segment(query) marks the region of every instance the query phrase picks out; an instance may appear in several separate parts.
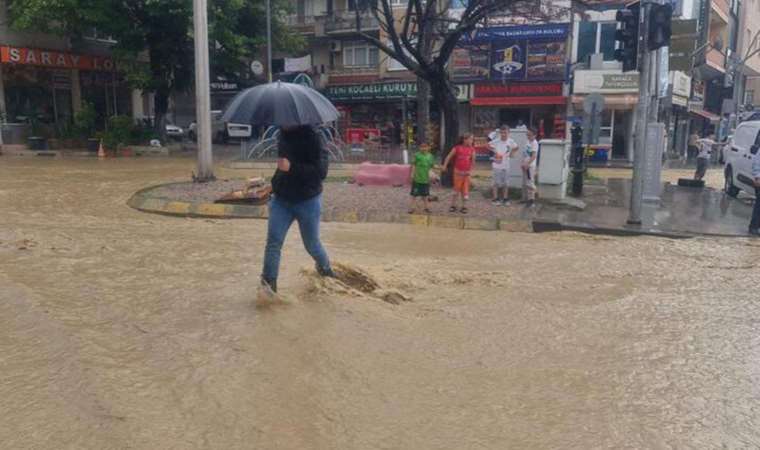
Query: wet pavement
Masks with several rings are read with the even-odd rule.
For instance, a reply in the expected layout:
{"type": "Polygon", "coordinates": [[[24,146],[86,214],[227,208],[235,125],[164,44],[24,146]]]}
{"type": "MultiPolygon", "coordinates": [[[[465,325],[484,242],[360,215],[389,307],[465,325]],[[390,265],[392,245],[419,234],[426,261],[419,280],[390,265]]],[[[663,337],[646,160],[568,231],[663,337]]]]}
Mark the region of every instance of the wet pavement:
{"type": "Polygon", "coordinates": [[[701,188],[680,187],[669,183],[664,183],[660,203],[645,202],[642,209],[642,222],[640,226],[628,225],[631,188],[631,179],[612,178],[603,180],[599,183],[586,186],[583,199],[587,206],[584,211],[561,210],[546,208],[541,211],[539,220],[560,223],[565,226],[582,230],[607,229],[611,231],[642,232],[657,234],[712,235],[731,236],[746,236],[751,215],[754,199],[743,193],[737,198],[730,198],[720,190],[711,187],[701,188]]]}
{"type": "MultiPolygon", "coordinates": [[[[264,310],[253,307],[266,227],[265,221],[190,219],[144,214],[124,204],[138,188],[188,178],[195,165],[189,160],[0,160],[0,449],[421,449],[760,448],[760,338],[756,330],[760,319],[760,240],[703,238],[682,240],[555,233],[540,234],[418,228],[387,224],[325,224],[321,234],[332,259],[363,270],[378,284],[376,295],[317,279],[295,229],[285,243],[281,282],[285,303],[264,310]],[[380,300],[379,290],[412,299],[396,305],[380,300]]],[[[217,167],[217,177],[234,175],[217,167]]]]}

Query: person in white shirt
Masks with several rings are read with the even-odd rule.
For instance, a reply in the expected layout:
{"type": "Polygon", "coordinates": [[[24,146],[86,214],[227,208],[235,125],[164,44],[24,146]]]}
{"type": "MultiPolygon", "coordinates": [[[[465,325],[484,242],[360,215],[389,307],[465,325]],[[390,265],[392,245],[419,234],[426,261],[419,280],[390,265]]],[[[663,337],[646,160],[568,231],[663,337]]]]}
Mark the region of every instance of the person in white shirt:
{"type": "Polygon", "coordinates": [[[716,144],[715,140],[715,135],[712,134],[707,137],[696,141],[699,152],[697,156],[697,167],[694,178],[696,180],[702,180],[706,173],[713,146],[716,144]]]}
{"type": "Polygon", "coordinates": [[[537,140],[535,131],[529,128],[527,132],[527,137],[528,141],[523,150],[522,155],[522,165],[521,163],[523,178],[523,198],[528,207],[532,207],[535,202],[535,196],[537,188],[535,183],[536,178],[537,160],[539,152],[539,144],[537,140]]]}
{"type": "Polygon", "coordinates": [[[493,154],[492,173],[493,205],[505,206],[509,205],[508,186],[510,163],[510,158],[517,152],[518,146],[514,140],[509,136],[510,132],[509,127],[503,125],[499,130],[499,135],[488,144],[490,150],[493,154]]]}
{"type": "Polygon", "coordinates": [[[755,199],[752,217],[749,227],[749,233],[754,236],[760,237],[760,151],[757,151],[752,158],[752,167],[751,172],[755,189],[755,199]]]}

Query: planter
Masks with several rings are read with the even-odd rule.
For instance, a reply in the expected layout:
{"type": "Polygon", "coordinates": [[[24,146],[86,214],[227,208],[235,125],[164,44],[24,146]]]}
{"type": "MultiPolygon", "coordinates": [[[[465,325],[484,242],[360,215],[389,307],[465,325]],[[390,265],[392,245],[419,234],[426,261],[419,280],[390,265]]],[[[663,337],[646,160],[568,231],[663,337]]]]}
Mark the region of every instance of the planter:
{"type": "Polygon", "coordinates": [[[100,143],[100,139],[90,138],[87,141],[87,150],[90,152],[97,153],[99,148],[100,143]]]}
{"type": "Polygon", "coordinates": [[[45,150],[46,148],[46,139],[43,137],[28,137],[27,142],[28,140],[28,145],[29,149],[34,150],[45,150]]]}

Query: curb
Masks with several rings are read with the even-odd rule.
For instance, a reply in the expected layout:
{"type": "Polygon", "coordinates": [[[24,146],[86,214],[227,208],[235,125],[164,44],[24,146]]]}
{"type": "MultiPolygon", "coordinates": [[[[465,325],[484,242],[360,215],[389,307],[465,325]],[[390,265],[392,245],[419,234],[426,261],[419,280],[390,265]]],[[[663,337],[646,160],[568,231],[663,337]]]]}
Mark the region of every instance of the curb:
{"type": "MultiPolygon", "coordinates": [[[[322,211],[322,222],[351,223],[382,223],[405,224],[420,227],[432,227],[487,231],[504,231],[533,232],[532,219],[510,219],[506,220],[485,218],[409,214],[378,211],[340,211],[335,208],[327,208],[322,211]]],[[[268,206],[217,204],[213,203],[176,201],[166,198],[149,196],[151,191],[160,187],[184,183],[185,182],[160,184],[139,190],[127,200],[127,206],[143,212],[178,217],[230,219],[268,219],[268,206]]]]}

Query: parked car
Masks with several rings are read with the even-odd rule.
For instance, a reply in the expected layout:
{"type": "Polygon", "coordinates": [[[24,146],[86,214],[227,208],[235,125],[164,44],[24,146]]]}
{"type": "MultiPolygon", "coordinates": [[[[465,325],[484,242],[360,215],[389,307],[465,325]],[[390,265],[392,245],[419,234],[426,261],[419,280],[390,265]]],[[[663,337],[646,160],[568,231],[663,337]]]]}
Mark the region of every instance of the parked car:
{"type": "MultiPolygon", "coordinates": [[[[230,138],[250,137],[251,131],[251,126],[249,125],[227,123],[222,120],[223,111],[214,109],[211,113],[212,142],[226,144],[230,138]]],[[[194,141],[197,139],[197,124],[194,120],[188,127],[188,138],[194,141]]]]}
{"type": "Polygon", "coordinates": [[[184,135],[184,130],[178,126],[173,124],[167,123],[165,126],[167,137],[181,140],[184,135]]]}
{"type": "Polygon", "coordinates": [[[742,122],[735,130],[729,151],[727,151],[726,160],[726,165],[724,170],[725,182],[725,192],[732,197],[736,197],[741,190],[753,196],[755,191],[752,174],[751,175],[753,157],[760,149],[760,121],[742,122]]]}

